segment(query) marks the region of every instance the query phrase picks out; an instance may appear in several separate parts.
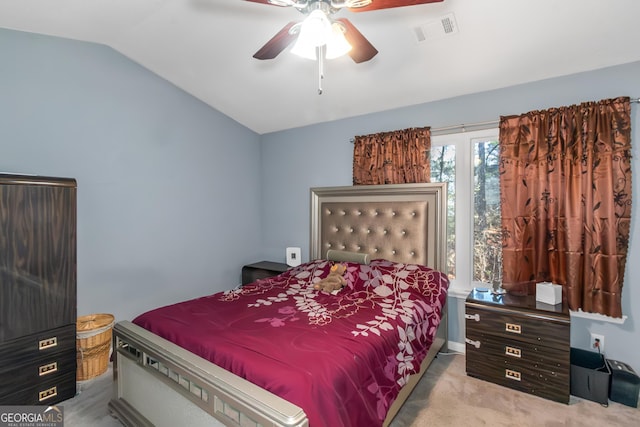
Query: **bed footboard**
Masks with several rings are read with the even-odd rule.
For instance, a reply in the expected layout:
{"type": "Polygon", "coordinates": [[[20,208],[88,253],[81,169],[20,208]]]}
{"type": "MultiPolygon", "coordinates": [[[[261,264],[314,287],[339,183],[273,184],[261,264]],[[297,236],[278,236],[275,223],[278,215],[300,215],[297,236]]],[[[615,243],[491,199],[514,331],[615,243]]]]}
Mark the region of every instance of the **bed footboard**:
{"type": "Polygon", "coordinates": [[[212,416],[222,426],[252,427],[263,426],[303,427],[308,426],[308,421],[302,409],[271,393],[231,373],[128,321],[121,321],[114,326],[113,334],[114,362],[114,395],[109,404],[110,413],[128,426],[199,425],[212,426],[212,416]]]}
{"type": "MultiPolygon", "coordinates": [[[[114,354],[114,395],[109,404],[109,412],[126,426],[139,427],[186,425],[192,426],[277,427],[308,427],[308,419],[301,408],[235,375],[128,321],[121,321],[114,326],[113,334],[114,354]]],[[[445,309],[441,324],[434,342],[421,366],[421,371],[413,376],[390,408],[383,425],[388,426],[439,351],[447,350],[447,315],[445,309]]]]}

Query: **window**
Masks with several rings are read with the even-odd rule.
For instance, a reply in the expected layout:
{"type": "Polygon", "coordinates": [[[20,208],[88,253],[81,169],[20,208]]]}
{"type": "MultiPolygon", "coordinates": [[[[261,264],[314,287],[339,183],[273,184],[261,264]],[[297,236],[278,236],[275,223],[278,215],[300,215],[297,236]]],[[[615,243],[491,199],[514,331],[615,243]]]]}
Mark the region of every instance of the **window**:
{"type": "Polygon", "coordinates": [[[474,203],[473,246],[473,282],[487,283],[496,288],[500,286],[502,275],[502,252],[500,198],[499,175],[498,169],[499,155],[498,139],[476,138],[472,142],[474,152],[473,161],[474,165],[473,184],[474,203]]]}
{"type": "Polygon", "coordinates": [[[489,130],[468,132],[431,137],[431,182],[448,182],[448,201],[447,272],[451,280],[453,289],[466,291],[479,283],[489,287],[498,287],[501,282],[501,229],[498,166],[499,155],[498,138],[498,128],[489,130]]]}

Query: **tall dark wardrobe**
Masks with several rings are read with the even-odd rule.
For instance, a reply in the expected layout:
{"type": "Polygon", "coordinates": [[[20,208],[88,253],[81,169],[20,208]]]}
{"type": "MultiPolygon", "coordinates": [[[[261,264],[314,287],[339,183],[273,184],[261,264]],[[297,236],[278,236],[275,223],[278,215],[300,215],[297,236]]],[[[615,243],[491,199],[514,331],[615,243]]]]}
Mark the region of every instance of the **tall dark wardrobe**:
{"type": "Polygon", "coordinates": [[[76,183],[75,179],[4,174],[0,174],[0,405],[51,405],[75,396],[76,387],[76,322],[77,314],[76,291],[76,183]]]}

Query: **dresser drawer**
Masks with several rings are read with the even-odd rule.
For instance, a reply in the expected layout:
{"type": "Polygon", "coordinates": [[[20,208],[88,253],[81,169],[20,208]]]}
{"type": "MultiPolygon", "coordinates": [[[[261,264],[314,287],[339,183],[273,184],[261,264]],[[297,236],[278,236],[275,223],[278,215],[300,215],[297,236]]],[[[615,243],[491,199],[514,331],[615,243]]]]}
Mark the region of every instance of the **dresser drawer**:
{"type": "Polygon", "coordinates": [[[562,370],[569,373],[570,363],[569,353],[564,349],[544,346],[523,341],[509,340],[499,337],[479,333],[474,330],[467,330],[466,339],[467,343],[466,348],[466,353],[469,359],[480,359],[488,357],[493,357],[506,363],[524,364],[538,368],[554,371],[562,370]]]}
{"type": "Polygon", "coordinates": [[[0,348],[0,405],[20,405],[53,404],[69,398],[75,396],[76,364],[76,323],[66,326],[23,337],[3,343],[0,348]]]}
{"type": "Polygon", "coordinates": [[[569,403],[570,387],[569,369],[550,370],[520,362],[515,362],[495,357],[467,357],[466,371],[468,375],[497,384],[552,400],[563,403],[569,403]]]}
{"type": "Polygon", "coordinates": [[[12,390],[9,394],[0,396],[0,405],[52,405],[74,397],[76,393],[76,371],[71,372],[67,372],[60,376],[48,378],[45,380],[34,383],[23,384],[21,388],[12,390]]]}
{"type": "Polygon", "coordinates": [[[0,378],[2,378],[0,385],[0,399],[4,396],[14,394],[16,391],[24,388],[26,384],[38,388],[47,389],[46,385],[54,384],[63,380],[67,374],[76,372],[76,351],[74,349],[58,353],[49,357],[35,361],[26,360],[19,364],[12,366],[3,366],[0,370],[0,378]]]}
{"type": "Polygon", "coordinates": [[[35,362],[49,358],[53,355],[63,352],[75,351],[76,345],[76,323],[65,326],[41,332],[9,341],[0,345],[0,359],[2,362],[1,372],[4,367],[18,366],[26,361],[31,361],[35,362]]]}
{"type": "Polygon", "coordinates": [[[527,316],[505,310],[498,310],[466,304],[465,323],[467,335],[473,335],[477,337],[500,337],[506,340],[513,340],[548,347],[566,350],[570,339],[570,323],[545,316],[527,316]]]}

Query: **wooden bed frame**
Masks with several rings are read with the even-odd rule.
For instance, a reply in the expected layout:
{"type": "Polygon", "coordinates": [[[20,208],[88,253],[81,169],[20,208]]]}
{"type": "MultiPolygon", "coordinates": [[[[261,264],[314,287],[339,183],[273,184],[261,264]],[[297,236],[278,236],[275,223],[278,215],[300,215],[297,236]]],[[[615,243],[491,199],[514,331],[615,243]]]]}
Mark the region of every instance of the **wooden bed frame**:
{"type": "MultiPolygon", "coordinates": [[[[114,365],[114,395],[109,404],[109,412],[127,426],[230,426],[239,427],[278,426],[301,427],[308,426],[308,419],[301,408],[128,321],[121,321],[115,325],[113,333],[114,365]]],[[[310,259],[323,258],[329,249],[370,254],[371,259],[384,258],[393,261],[422,264],[443,271],[445,267],[446,235],[446,183],[311,188],[311,220],[310,259]]],[[[439,351],[447,347],[447,319],[445,306],[437,335],[417,375],[413,375],[389,410],[383,426],[389,424],[439,351]]]]}

